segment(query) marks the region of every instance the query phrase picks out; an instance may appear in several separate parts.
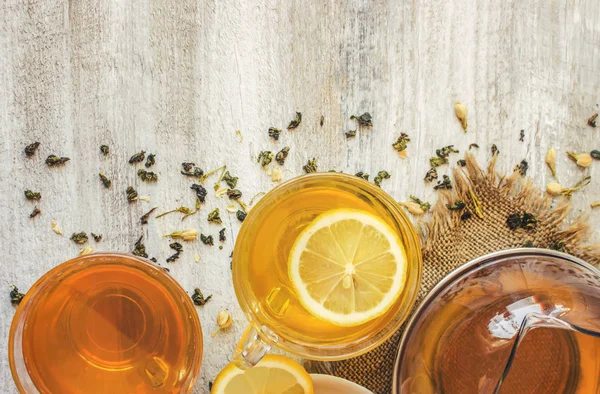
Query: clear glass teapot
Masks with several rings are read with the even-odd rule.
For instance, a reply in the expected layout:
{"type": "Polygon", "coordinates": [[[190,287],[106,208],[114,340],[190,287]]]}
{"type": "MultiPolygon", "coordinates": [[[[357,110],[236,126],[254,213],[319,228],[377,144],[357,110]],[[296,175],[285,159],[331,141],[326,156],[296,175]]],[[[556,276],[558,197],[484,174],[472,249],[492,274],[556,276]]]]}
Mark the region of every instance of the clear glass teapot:
{"type": "Polygon", "coordinates": [[[434,288],[422,303],[404,333],[397,359],[394,380],[394,394],[470,393],[520,393],[587,394],[600,393],[600,271],[587,263],[567,254],[543,249],[517,249],[493,253],[468,263],[453,272],[434,288]]]}

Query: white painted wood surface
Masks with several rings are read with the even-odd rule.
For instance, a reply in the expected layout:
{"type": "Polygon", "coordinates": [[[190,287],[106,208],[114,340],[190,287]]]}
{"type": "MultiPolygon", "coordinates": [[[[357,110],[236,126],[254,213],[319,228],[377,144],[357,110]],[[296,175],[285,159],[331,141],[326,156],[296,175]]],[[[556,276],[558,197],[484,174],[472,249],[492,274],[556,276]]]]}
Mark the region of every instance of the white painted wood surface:
{"type": "MultiPolygon", "coordinates": [[[[501,168],[509,170],[524,157],[530,162],[529,173],[541,187],[550,179],[543,157],[549,145],[559,149],[558,174],[565,185],[573,184],[585,173],[568,160],[564,152],[600,149],[600,130],[585,125],[588,117],[598,110],[600,87],[600,3],[596,1],[399,1],[333,0],[325,2],[284,1],[110,0],[5,0],[0,9],[0,252],[3,258],[0,276],[5,299],[0,304],[0,393],[16,392],[7,362],[7,337],[14,309],[8,301],[8,284],[27,290],[45,271],[76,255],[80,247],[50,231],[51,220],[57,220],[66,235],[79,231],[104,233],[103,241],[93,247],[102,251],[130,251],[136,239],[144,233],[149,253],[163,261],[171,252],[162,234],[182,227],[176,215],[157,220],[142,228],[138,218],[154,204],[161,210],[194,203],[189,180],[178,174],[180,162],[189,160],[208,170],[225,164],[240,178],[239,187],[247,197],[274,186],[254,159],[260,150],[292,146],[283,178],[297,176],[308,158],[317,157],[320,170],[336,169],[347,172],[389,170],[393,175],[382,187],[400,201],[412,193],[433,200],[436,194],[422,180],[435,149],[453,143],[463,152],[471,142],[480,144],[478,159],[487,160],[491,143],[499,147],[501,168]],[[141,149],[157,154],[158,184],[141,183],[126,159],[141,149]],[[342,132],[356,127],[348,116],[368,111],[373,115],[374,127],[347,141],[342,132]],[[301,126],[275,142],[267,137],[268,126],[285,127],[297,109],[304,115],[301,126]],[[411,135],[407,160],[400,159],[390,145],[401,131],[411,135]],[[470,131],[463,133],[452,109],[458,99],[468,106],[470,131]],[[28,218],[34,205],[22,197],[25,188],[42,191],[41,216],[28,218]],[[123,190],[130,184],[153,201],[128,204],[123,190]],[[42,162],[48,154],[66,155],[72,158],[63,168],[49,168],[42,162]],[[29,160],[22,149],[35,140],[42,142],[37,154],[29,160]],[[105,190],[97,178],[100,169],[113,179],[113,188],[105,190]],[[99,144],[109,144],[112,152],[106,159],[99,154],[99,144]],[[236,140],[236,129],[243,131],[243,143],[236,140]],[[525,129],[525,142],[519,142],[519,129],[525,129]],[[318,126],[321,114],[326,118],[323,127],[318,126]]],[[[230,277],[229,258],[240,225],[233,215],[223,214],[228,237],[224,250],[186,243],[182,259],[170,266],[172,275],[190,292],[197,285],[215,298],[199,311],[205,338],[203,367],[195,392],[208,392],[208,383],[227,362],[246,323],[236,303],[230,277]],[[215,316],[220,309],[231,310],[235,327],[211,339],[215,316]],[[196,251],[203,257],[197,264],[192,258],[196,251]]],[[[575,198],[576,213],[590,213],[589,203],[600,199],[599,162],[589,170],[593,183],[575,198]]],[[[206,222],[207,211],[228,204],[211,196],[199,215],[188,219],[187,225],[215,235],[219,228],[206,222]]],[[[591,218],[598,223],[600,214],[596,209],[591,218]]]]}

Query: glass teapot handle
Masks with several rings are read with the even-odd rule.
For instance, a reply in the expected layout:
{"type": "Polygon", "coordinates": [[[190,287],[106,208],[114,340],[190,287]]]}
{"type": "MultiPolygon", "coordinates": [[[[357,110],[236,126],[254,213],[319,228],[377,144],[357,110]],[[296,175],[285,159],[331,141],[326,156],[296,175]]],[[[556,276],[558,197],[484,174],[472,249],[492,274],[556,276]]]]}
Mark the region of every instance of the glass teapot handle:
{"type": "Polygon", "coordinates": [[[277,335],[272,330],[265,326],[261,326],[259,331],[253,324],[250,324],[245,331],[236,348],[232,362],[240,369],[248,369],[256,365],[269,351],[272,345],[277,343],[279,339],[277,335]]]}

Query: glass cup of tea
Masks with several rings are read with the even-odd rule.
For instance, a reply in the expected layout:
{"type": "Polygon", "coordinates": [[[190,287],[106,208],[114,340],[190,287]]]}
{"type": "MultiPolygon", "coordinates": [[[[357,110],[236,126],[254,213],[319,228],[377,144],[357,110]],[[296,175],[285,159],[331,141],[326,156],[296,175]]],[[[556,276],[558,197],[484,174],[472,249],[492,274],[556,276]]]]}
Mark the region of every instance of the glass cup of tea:
{"type": "MultiPolygon", "coordinates": [[[[420,283],[422,263],[419,245],[415,230],[406,215],[392,198],[375,185],[355,176],[329,172],[304,175],[285,182],[266,194],[249,213],[243,224],[235,245],[232,266],[233,283],[238,301],[250,323],[236,350],[234,361],[241,369],[253,366],[274,346],[301,357],[316,360],[338,360],[360,355],[378,346],[398,330],[408,315],[415,301],[420,283]],[[288,263],[296,240],[316,218],[334,211],[344,216],[344,212],[359,212],[383,222],[397,240],[403,250],[406,267],[403,290],[387,310],[376,318],[357,325],[339,325],[317,317],[303,306],[290,278],[288,263]]],[[[341,285],[352,287],[352,275],[340,279],[341,285]]],[[[360,246],[355,246],[354,255],[360,254],[360,246]]]]}
{"type": "Polygon", "coordinates": [[[176,282],[160,268],[134,256],[114,253],[99,253],[79,257],[66,262],[49,271],[34,284],[23,299],[14,315],[9,338],[9,359],[12,375],[20,393],[130,393],[134,392],[157,393],[189,393],[198,375],[202,354],[202,334],[198,316],[189,296],[176,282]]]}

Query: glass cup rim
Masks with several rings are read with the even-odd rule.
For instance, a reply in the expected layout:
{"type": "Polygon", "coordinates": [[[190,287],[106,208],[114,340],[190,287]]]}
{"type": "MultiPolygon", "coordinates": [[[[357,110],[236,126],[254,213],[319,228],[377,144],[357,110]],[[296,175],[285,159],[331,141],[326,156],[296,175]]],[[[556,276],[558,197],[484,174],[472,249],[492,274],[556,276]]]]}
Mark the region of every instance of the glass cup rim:
{"type": "MultiPolygon", "coordinates": [[[[109,262],[111,258],[123,259],[143,267],[147,271],[155,272],[168,282],[169,287],[182,296],[184,308],[190,311],[192,331],[196,335],[200,350],[203,346],[202,330],[198,315],[190,298],[178,282],[159,267],[147,260],[129,253],[109,252],[99,252],[73,258],[63,262],[43,274],[29,289],[19,304],[13,316],[9,331],[8,346],[9,363],[13,380],[20,393],[27,393],[21,382],[21,376],[16,369],[15,348],[15,337],[17,327],[22,321],[26,317],[30,303],[35,297],[40,289],[52,282],[59,276],[79,265],[83,266],[77,272],[84,271],[92,266],[122,264],[122,262],[109,262]]],[[[197,350],[197,355],[192,359],[193,367],[190,374],[190,383],[194,383],[197,379],[200,371],[202,352],[197,350]]]]}
{"type": "Polygon", "coordinates": [[[313,178],[326,179],[351,183],[374,197],[393,213],[394,220],[403,230],[407,230],[406,237],[411,245],[406,245],[408,258],[408,249],[412,247],[416,261],[414,272],[413,288],[408,288],[411,283],[407,283],[407,290],[411,293],[407,298],[407,307],[398,312],[401,317],[381,330],[382,336],[375,341],[359,349],[353,349],[349,352],[345,352],[343,347],[318,348],[322,352],[327,350],[327,354],[315,355],[306,350],[304,346],[280,339],[276,343],[272,341],[270,335],[265,335],[262,331],[259,322],[258,314],[253,311],[249,302],[252,298],[248,289],[244,289],[242,285],[239,270],[242,268],[235,268],[236,255],[235,250],[240,248],[250,226],[256,215],[249,214],[244,222],[236,240],[233,256],[232,278],[237,300],[250,325],[255,327],[258,334],[262,340],[281,349],[301,357],[314,360],[331,361],[346,359],[359,356],[375,348],[390,338],[404,323],[408,317],[418,295],[422,274],[422,259],[420,245],[415,228],[406,214],[392,197],[380,188],[357,176],[335,172],[323,172],[306,174],[295,177],[280,184],[265,194],[253,208],[251,212],[259,212],[270,205],[272,199],[285,189],[313,178]]]}

